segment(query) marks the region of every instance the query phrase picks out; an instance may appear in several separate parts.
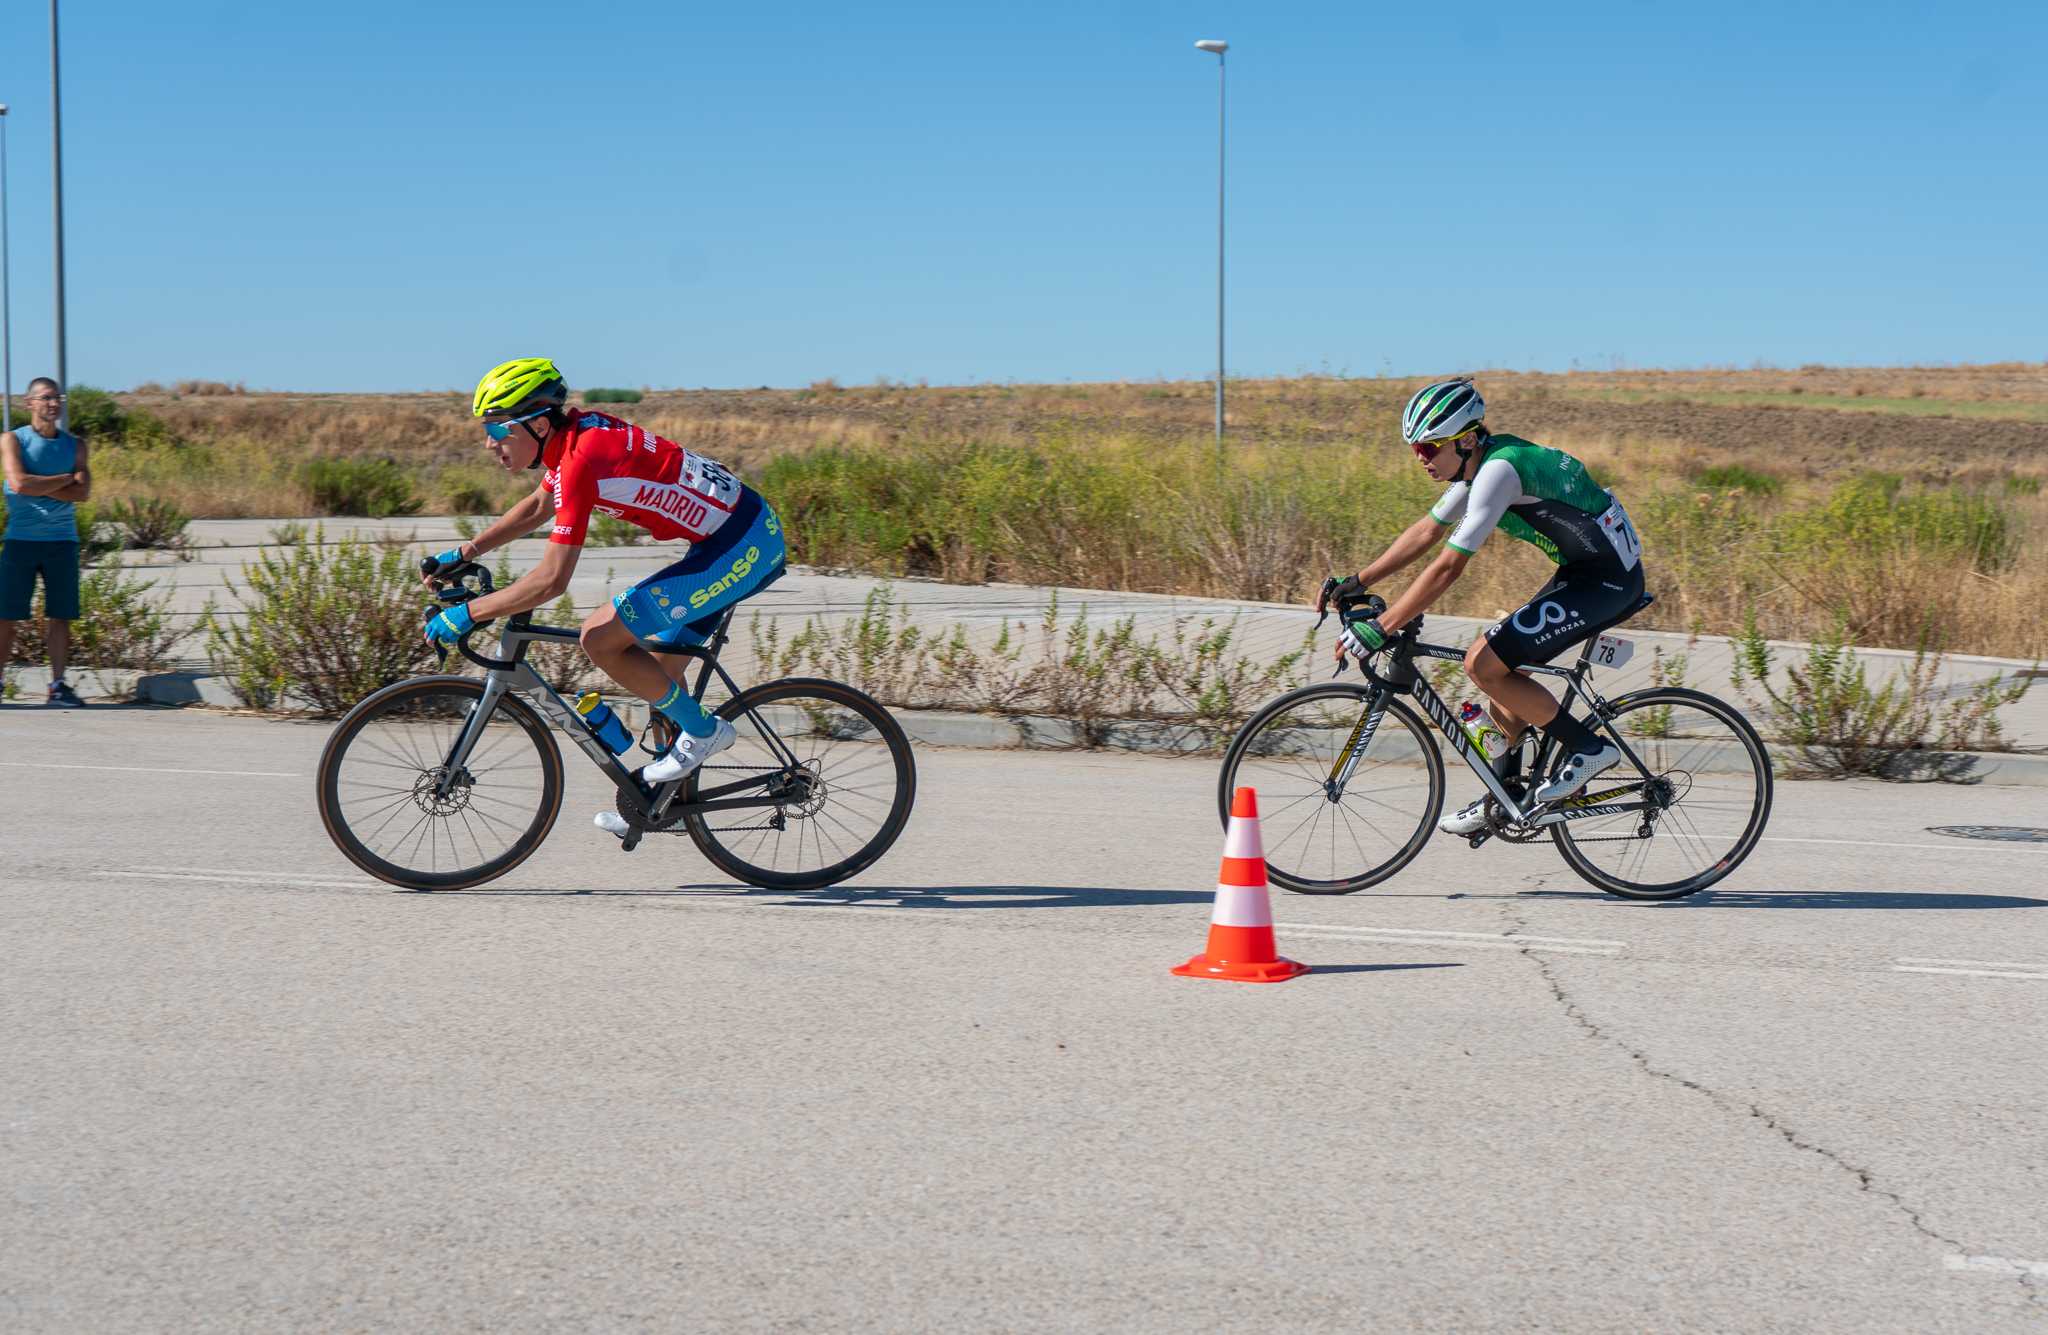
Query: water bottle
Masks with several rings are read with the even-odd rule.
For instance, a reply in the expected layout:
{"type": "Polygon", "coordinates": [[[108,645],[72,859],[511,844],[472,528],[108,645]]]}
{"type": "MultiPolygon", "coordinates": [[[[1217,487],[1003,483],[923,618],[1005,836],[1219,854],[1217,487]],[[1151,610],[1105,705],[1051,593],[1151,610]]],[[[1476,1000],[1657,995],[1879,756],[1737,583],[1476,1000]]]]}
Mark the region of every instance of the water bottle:
{"type": "Polygon", "coordinates": [[[623,755],[632,744],[632,736],[622,722],[596,691],[591,691],[578,699],[576,708],[588,727],[616,754],[623,755]]]}
{"type": "Polygon", "coordinates": [[[1482,759],[1490,760],[1504,744],[1505,738],[1493,724],[1486,712],[1476,702],[1466,701],[1459,708],[1458,717],[1470,741],[1482,759]]]}

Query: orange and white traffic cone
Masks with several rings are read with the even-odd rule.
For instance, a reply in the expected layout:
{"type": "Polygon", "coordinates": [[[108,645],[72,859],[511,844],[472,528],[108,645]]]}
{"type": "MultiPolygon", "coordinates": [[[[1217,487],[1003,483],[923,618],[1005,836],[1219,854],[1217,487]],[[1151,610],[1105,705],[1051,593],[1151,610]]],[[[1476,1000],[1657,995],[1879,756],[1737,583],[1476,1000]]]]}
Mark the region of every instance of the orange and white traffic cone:
{"type": "Polygon", "coordinates": [[[1254,790],[1248,786],[1235,789],[1206,950],[1171,971],[1182,976],[1265,983],[1284,981],[1308,972],[1310,967],[1278,956],[1273,928],[1270,899],[1254,790]]]}

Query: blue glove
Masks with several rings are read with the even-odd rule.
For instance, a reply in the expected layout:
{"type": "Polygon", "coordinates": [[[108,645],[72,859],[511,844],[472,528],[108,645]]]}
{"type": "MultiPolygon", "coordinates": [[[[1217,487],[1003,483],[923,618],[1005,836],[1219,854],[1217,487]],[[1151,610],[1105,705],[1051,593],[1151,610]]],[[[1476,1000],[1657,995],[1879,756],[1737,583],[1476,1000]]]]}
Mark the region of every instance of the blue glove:
{"type": "Polygon", "coordinates": [[[464,559],[461,555],[460,546],[442,553],[434,558],[438,571],[446,571],[462,563],[464,559]]]}
{"type": "Polygon", "coordinates": [[[1345,622],[1339,636],[1340,645],[1351,654],[1361,656],[1383,649],[1392,638],[1381,626],[1376,618],[1362,620],[1345,622]]]}
{"type": "Polygon", "coordinates": [[[452,644],[472,629],[474,624],[472,615],[466,602],[446,608],[438,612],[427,621],[424,632],[425,638],[432,642],[452,644]]]}

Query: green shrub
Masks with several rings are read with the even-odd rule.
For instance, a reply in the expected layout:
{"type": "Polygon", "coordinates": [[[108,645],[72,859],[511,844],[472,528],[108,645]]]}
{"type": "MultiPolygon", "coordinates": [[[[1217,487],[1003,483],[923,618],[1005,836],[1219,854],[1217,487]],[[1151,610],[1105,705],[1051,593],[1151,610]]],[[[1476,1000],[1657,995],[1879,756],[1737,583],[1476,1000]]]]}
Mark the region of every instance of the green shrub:
{"type": "Polygon", "coordinates": [[[74,384],[66,393],[66,419],[68,427],[73,433],[93,442],[114,442],[125,436],[129,423],[129,414],[120,407],[111,393],[91,386],[74,384]]]}
{"type": "Polygon", "coordinates": [[[1958,488],[1906,492],[1898,475],[1870,473],[1837,487],[1824,501],[1788,515],[1780,526],[1784,545],[1793,549],[1821,551],[1859,559],[1911,550],[1946,558],[1981,573],[1992,574],[2008,566],[2017,552],[2016,524],[2004,505],[1987,495],[1958,488]]]}
{"type": "Polygon", "coordinates": [[[326,548],[323,531],[316,528],[313,543],[297,545],[282,555],[265,553],[243,568],[243,616],[237,621],[209,604],[204,622],[208,658],[244,704],[262,709],[304,704],[322,715],[337,715],[374,690],[431,665],[435,657],[421,636],[430,600],[419,585],[414,557],[402,548],[382,549],[351,538],[326,548]]]}
{"type": "Polygon", "coordinates": [[[1809,647],[1803,664],[1786,668],[1786,689],[1781,693],[1771,682],[1775,656],[1752,615],[1736,640],[1731,679],[1738,690],[1758,692],[1779,738],[1797,748],[1804,772],[1835,778],[1857,777],[1954,779],[1967,775],[1970,761],[1940,753],[2001,748],[2005,744],[1996,711],[2023,698],[2032,682],[2025,676],[2009,682],[2000,674],[1944,701],[1938,682],[1944,655],[1924,638],[1906,672],[1877,690],[1868,686],[1866,665],[1846,643],[1846,621],[1809,647]]]}
{"type": "Polygon", "coordinates": [[[301,476],[317,511],[322,515],[382,518],[417,514],[424,504],[414,491],[409,473],[389,457],[315,459],[305,465],[301,476]]]}
{"type": "Polygon", "coordinates": [[[1004,624],[993,643],[980,648],[963,624],[939,632],[917,626],[886,584],[870,591],[860,616],[831,625],[814,616],[786,639],[778,623],[755,616],[748,624],[753,651],[763,670],[779,677],[803,670],[849,682],[889,705],[959,708],[1010,715],[1045,714],[1074,723],[1085,746],[1113,742],[1116,723],[1129,720],[1169,721],[1184,726],[1192,740],[1214,746],[1228,739],[1257,705],[1278,691],[1298,684],[1314,632],[1306,635],[1302,648],[1268,664],[1234,652],[1235,624],[1176,617],[1164,635],[1140,636],[1134,616],[1091,627],[1085,605],[1068,621],[1055,592],[1036,623],[1004,624]]]}
{"type": "Polygon", "coordinates": [[[1698,473],[1695,479],[1700,485],[1720,490],[1734,490],[1757,496],[1777,496],[1783,489],[1783,480],[1737,464],[1730,463],[1707,468],[1698,473]]]}
{"type": "Polygon", "coordinates": [[[835,446],[776,456],[764,467],[757,485],[787,521],[795,561],[970,582],[1001,580],[1288,599],[1303,595],[1318,572],[1357,561],[1357,548],[1391,538],[1427,508],[1435,490],[1417,469],[1392,467],[1360,450],[1303,450],[1285,447],[1241,447],[1220,466],[1212,447],[1141,439],[1100,441],[1055,435],[1031,443],[904,442],[882,447],[835,446]]]}
{"type": "Polygon", "coordinates": [[[471,478],[458,478],[444,483],[444,495],[449,514],[461,516],[495,514],[501,511],[495,490],[471,478]]]}
{"type": "Polygon", "coordinates": [[[588,404],[629,404],[641,402],[644,395],[639,390],[616,388],[595,388],[582,391],[579,396],[582,401],[588,404]]]}
{"type": "MultiPolygon", "coordinates": [[[[71,663],[84,667],[160,671],[170,663],[169,651],[183,635],[171,623],[169,592],[153,598],[157,582],[128,574],[117,559],[83,571],[80,583],[80,617],[72,625],[71,663]]],[[[46,660],[44,609],[39,590],[32,619],[19,625],[14,660],[39,663],[46,660]]]]}
{"type": "Polygon", "coordinates": [[[270,541],[275,545],[289,547],[298,545],[304,541],[309,531],[308,525],[299,521],[288,521],[281,524],[273,526],[267,531],[270,541]]]}
{"type": "Polygon", "coordinates": [[[104,513],[106,521],[122,528],[125,548],[144,550],[179,550],[187,545],[186,529],[192,517],[172,501],[155,498],[143,498],[114,503],[104,513]]]}
{"type": "MultiPolygon", "coordinates": [[[[82,566],[91,566],[110,554],[122,550],[126,544],[125,533],[119,525],[103,517],[103,513],[96,503],[88,501],[76,504],[74,515],[81,549],[80,556],[82,566]]],[[[4,501],[0,501],[0,528],[4,528],[6,511],[4,501]]]]}
{"type": "Polygon", "coordinates": [[[66,419],[70,431],[93,443],[132,449],[162,446],[177,448],[182,444],[164,421],[143,409],[122,409],[111,393],[91,386],[80,385],[67,390],[66,419]]]}
{"type": "Polygon", "coordinates": [[[588,532],[587,546],[594,547],[632,546],[642,544],[649,536],[647,531],[628,521],[599,513],[592,516],[588,532]]]}

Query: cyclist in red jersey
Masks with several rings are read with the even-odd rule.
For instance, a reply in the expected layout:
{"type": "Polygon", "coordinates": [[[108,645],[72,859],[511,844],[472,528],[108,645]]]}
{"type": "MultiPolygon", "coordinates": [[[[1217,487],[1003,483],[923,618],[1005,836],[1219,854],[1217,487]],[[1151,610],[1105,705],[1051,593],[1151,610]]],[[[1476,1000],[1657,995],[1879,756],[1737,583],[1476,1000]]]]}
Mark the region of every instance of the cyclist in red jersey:
{"type": "MultiPolygon", "coordinates": [[[[709,715],[664,669],[648,648],[703,643],[725,610],[782,576],[787,553],[779,519],[761,497],[717,463],[612,415],[569,406],[564,382],[550,359],[530,358],[506,362],[485,375],[474,396],[473,415],[483,419],[491,450],[506,471],[544,470],[535,490],[472,540],[439,555],[436,570],[479,557],[524,535],[552,514],[550,541],[537,566],[503,589],[437,613],[427,624],[427,638],[451,643],[475,623],[549,604],[568,589],[594,510],[633,522],[660,540],[690,542],[689,555],[634,586],[585,618],[579,639],[589,658],[623,688],[646,700],[681,729],[676,745],[642,772],[656,783],[678,779],[733,743],[733,726],[709,715]]],[[[608,811],[596,823],[622,835],[624,822],[608,811]]]]}

